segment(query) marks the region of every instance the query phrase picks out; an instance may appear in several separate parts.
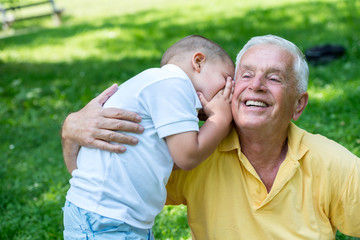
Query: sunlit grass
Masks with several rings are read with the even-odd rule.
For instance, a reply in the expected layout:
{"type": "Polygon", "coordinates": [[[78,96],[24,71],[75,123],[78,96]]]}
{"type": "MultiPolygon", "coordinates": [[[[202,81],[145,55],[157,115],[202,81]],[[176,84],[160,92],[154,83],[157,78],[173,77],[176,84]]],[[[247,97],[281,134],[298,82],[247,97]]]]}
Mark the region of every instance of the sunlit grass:
{"type": "MultiPolygon", "coordinates": [[[[50,18],[42,19],[15,24],[13,30],[0,33],[0,148],[2,164],[0,171],[0,239],[62,239],[61,211],[70,178],[62,162],[59,132],[62,121],[67,114],[80,108],[103,89],[115,82],[121,83],[146,68],[159,66],[160,58],[165,49],[182,37],[191,34],[202,34],[214,40],[224,47],[234,59],[243,44],[253,35],[276,34],[293,41],[303,50],[318,44],[333,43],[344,45],[347,50],[345,57],[327,65],[310,67],[309,104],[298,124],[311,132],[323,134],[339,142],[360,156],[360,120],[358,116],[360,111],[360,69],[360,40],[358,36],[360,29],[359,9],[360,1],[285,1],[260,0],[246,1],[225,0],[205,1],[178,0],[172,1],[159,0],[151,1],[143,0],[125,1],[105,0],[101,1],[87,0],[58,0],[57,5],[65,8],[62,27],[54,27],[50,18]]],[[[157,219],[154,230],[158,239],[189,239],[190,233],[186,221],[186,206],[166,207],[157,219]]],[[[338,239],[345,237],[339,234],[338,239]]]]}
{"type": "Polygon", "coordinates": [[[331,101],[340,97],[344,95],[346,90],[345,90],[342,85],[342,88],[337,87],[333,85],[327,85],[321,88],[313,88],[308,91],[311,97],[311,99],[319,101],[323,101],[323,102],[327,101],[331,101]]]}

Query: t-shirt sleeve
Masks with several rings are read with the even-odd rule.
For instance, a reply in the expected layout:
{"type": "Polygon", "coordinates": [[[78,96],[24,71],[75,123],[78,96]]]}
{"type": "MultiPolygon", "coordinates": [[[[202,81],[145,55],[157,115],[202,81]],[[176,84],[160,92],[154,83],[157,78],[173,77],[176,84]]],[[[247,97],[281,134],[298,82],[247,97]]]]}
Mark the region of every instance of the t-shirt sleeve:
{"type": "Polygon", "coordinates": [[[348,181],[346,182],[344,190],[341,196],[336,207],[331,216],[331,220],[334,225],[341,232],[347,235],[355,237],[360,237],[360,159],[356,157],[354,164],[349,173],[348,177],[348,181]]]}
{"type": "Polygon", "coordinates": [[[149,85],[144,88],[139,95],[138,101],[141,109],[148,114],[151,118],[160,138],[163,138],[170,135],[191,131],[197,131],[199,130],[197,114],[197,108],[201,108],[201,105],[194,89],[190,81],[186,79],[176,78],[172,78],[170,79],[165,79],[149,85]]]}

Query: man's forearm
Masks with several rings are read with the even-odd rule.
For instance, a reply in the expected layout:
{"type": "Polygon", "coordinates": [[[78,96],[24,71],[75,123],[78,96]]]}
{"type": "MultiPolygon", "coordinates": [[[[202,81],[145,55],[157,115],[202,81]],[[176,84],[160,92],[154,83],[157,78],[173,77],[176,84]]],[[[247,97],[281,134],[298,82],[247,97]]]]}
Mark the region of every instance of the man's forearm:
{"type": "Polygon", "coordinates": [[[69,120],[72,116],[72,114],[71,114],[65,119],[64,123],[62,127],[61,136],[62,144],[63,156],[65,164],[70,174],[73,173],[71,172],[77,168],[77,166],[76,162],[78,151],[79,153],[80,145],[77,143],[73,141],[68,137],[66,125],[69,120]]]}
{"type": "Polygon", "coordinates": [[[75,143],[74,143],[69,140],[63,139],[62,142],[62,146],[64,161],[67,168],[70,174],[71,174],[73,170],[77,169],[77,165],[76,162],[78,151],[79,153],[80,146],[75,143]]]}

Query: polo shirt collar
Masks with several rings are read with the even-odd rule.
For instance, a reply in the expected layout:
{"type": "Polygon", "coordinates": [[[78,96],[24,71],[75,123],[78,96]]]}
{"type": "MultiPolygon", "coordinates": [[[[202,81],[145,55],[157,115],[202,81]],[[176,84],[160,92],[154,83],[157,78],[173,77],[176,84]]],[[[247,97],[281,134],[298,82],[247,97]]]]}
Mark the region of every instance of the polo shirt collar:
{"type": "MultiPolygon", "coordinates": [[[[279,169],[277,176],[274,182],[271,190],[266,196],[266,198],[262,199],[261,204],[256,208],[261,208],[273,199],[281,190],[285,185],[294,175],[298,169],[300,165],[299,160],[305,155],[309,148],[303,144],[303,139],[306,133],[306,131],[299,128],[293,123],[291,122],[289,126],[288,135],[288,152],[286,158],[279,169]]],[[[234,126],[228,135],[219,145],[218,149],[221,151],[228,152],[233,150],[237,150],[238,158],[242,163],[245,168],[249,172],[261,182],[261,180],[253,167],[247,159],[241,152],[241,148],[237,132],[235,126],[234,126]]]]}
{"type": "Polygon", "coordinates": [[[306,153],[309,149],[306,145],[303,144],[303,138],[307,132],[304,130],[298,127],[292,122],[291,122],[289,127],[288,134],[288,153],[291,158],[295,161],[299,161],[306,153]]]}
{"type": "Polygon", "coordinates": [[[226,152],[231,151],[236,149],[241,150],[239,139],[235,126],[234,125],[229,133],[223,140],[219,145],[219,151],[223,151],[226,152]]]}
{"type": "MultiPolygon", "coordinates": [[[[298,127],[292,122],[291,122],[289,127],[288,134],[288,154],[290,158],[296,161],[298,161],[305,155],[308,150],[308,147],[303,144],[302,145],[302,140],[306,133],[306,131],[298,127]]],[[[227,152],[228,151],[237,150],[235,149],[241,150],[241,145],[240,147],[239,138],[235,127],[234,125],[230,132],[225,138],[219,145],[219,150],[227,152]]]]}

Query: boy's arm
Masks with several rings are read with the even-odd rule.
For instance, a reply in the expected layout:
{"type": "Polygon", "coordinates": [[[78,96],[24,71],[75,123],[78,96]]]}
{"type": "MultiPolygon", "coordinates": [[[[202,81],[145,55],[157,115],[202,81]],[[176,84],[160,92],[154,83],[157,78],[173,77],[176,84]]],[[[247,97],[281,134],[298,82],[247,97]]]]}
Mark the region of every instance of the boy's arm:
{"type": "Polygon", "coordinates": [[[117,85],[115,84],[107,89],[87,104],[84,108],[77,112],[70,114],[65,120],[62,127],[61,135],[64,160],[67,168],[70,173],[77,168],[76,163],[77,156],[80,146],[84,146],[103,149],[108,151],[121,153],[126,150],[125,146],[112,144],[109,142],[117,142],[123,144],[133,145],[137,143],[137,139],[134,137],[125,135],[116,131],[122,131],[138,133],[143,133],[143,127],[137,123],[142,119],[135,113],[115,108],[102,108],[102,106],[106,101],[117,89],[117,85]]]}
{"type": "Polygon", "coordinates": [[[232,91],[233,88],[231,78],[229,78],[224,89],[218,92],[210,102],[206,101],[202,94],[198,94],[205,112],[208,116],[208,118],[198,132],[186,132],[166,137],[167,144],[171,155],[176,165],[182,169],[189,170],[195,167],[212,154],[212,153],[221,141],[228,133],[230,129],[232,119],[230,103],[232,91]]]}

